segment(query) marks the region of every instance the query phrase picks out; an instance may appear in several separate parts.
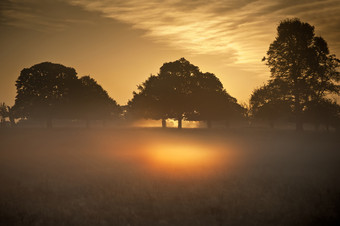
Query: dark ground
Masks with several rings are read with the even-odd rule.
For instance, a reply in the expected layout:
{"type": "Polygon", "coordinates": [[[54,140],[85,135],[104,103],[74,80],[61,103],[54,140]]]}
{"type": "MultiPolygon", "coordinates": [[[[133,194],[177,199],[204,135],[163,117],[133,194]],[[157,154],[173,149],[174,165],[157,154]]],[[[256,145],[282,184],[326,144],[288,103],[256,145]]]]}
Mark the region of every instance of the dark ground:
{"type": "Polygon", "coordinates": [[[174,129],[91,129],[1,129],[0,134],[0,225],[168,225],[340,225],[339,211],[340,207],[340,134],[329,133],[259,130],[223,130],[185,129],[181,131],[174,129]],[[142,153],[146,153],[149,146],[155,142],[166,145],[176,144],[202,148],[215,156],[215,164],[189,165],[184,167],[152,165],[142,153]]]}

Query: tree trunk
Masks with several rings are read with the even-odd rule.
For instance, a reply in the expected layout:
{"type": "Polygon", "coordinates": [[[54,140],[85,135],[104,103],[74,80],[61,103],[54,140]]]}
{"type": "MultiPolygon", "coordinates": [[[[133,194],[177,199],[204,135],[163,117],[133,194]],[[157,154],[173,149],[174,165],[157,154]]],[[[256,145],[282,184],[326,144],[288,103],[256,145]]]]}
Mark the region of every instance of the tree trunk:
{"type": "Polygon", "coordinates": [[[212,128],[212,121],[211,120],[207,120],[207,128],[210,128],[208,129],[212,128]]]}
{"type": "Polygon", "coordinates": [[[182,129],[182,117],[179,117],[178,120],[178,129],[182,129]]]}
{"type": "Polygon", "coordinates": [[[293,90],[294,98],[294,105],[295,109],[294,109],[296,124],[296,131],[300,131],[299,132],[303,131],[303,125],[302,106],[300,102],[300,86],[298,78],[299,74],[300,76],[300,71],[298,67],[295,64],[295,67],[293,67],[294,71],[293,73],[294,81],[293,86],[294,86],[293,90]]]}
{"type": "Polygon", "coordinates": [[[166,128],[166,119],[162,118],[162,128],[166,128]]]}
{"type": "Polygon", "coordinates": [[[10,118],[9,116],[11,127],[15,127],[16,123],[15,125],[15,121],[14,117],[11,116],[10,118]]]}

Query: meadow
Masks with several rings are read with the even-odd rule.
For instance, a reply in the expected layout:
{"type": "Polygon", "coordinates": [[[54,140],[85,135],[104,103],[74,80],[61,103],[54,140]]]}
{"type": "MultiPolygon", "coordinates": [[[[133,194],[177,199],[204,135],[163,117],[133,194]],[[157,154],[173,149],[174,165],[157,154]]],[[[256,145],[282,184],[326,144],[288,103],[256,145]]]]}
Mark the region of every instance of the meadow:
{"type": "Polygon", "coordinates": [[[340,141],[338,133],[312,132],[299,133],[289,130],[243,129],[185,129],[181,130],[173,129],[142,128],[116,129],[73,129],[9,128],[0,130],[0,225],[175,225],[339,225],[340,195],[340,141]]]}

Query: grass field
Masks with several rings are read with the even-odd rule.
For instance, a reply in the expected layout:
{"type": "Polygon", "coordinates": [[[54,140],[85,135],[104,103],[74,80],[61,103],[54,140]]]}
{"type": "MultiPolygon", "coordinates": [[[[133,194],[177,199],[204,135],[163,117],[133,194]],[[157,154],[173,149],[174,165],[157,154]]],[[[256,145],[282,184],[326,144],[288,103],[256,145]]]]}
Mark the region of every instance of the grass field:
{"type": "Polygon", "coordinates": [[[223,130],[185,129],[181,131],[174,129],[163,130],[159,129],[56,129],[52,130],[38,129],[2,129],[0,133],[0,225],[172,225],[339,225],[340,195],[340,135],[335,133],[328,133],[258,130],[223,130]]]}

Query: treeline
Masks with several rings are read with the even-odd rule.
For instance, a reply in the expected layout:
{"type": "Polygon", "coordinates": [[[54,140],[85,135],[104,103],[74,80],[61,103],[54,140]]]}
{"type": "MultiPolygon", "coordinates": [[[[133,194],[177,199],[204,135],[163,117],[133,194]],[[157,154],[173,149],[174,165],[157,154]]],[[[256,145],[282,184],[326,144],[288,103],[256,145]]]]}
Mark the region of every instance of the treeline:
{"type": "Polygon", "coordinates": [[[178,128],[182,128],[182,121],[207,121],[207,127],[211,127],[213,121],[223,122],[227,125],[231,122],[239,120],[256,121],[266,121],[272,128],[277,121],[288,122],[295,122],[297,130],[303,130],[303,123],[313,123],[317,129],[322,124],[328,127],[340,128],[340,106],[333,100],[329,98],[330,94],[340,95],[340,75],[338,71],[340,60],[330,53],[326,41],[321,37],[315,36],[314,27],[297,19],[286,19],[280,23],[277,29],[277,35],[263,59],[271,70],[271,76],[267,83],[253,91],[248,105],[240,105],[235,98],[229,95],[218,78],[213,74],[208,72],[202,73],[199,68],[183,58],[173,62],[164,63],[157,75],[152,75],[140,85],[127,106],[119,106],[95,80],[89,76],[85,76],[78,78],[75,69],[58,64],[44,62],[22,70],[16,82],[17,93],[14,106],[10,107],[4,104],[0,105],[0,113],[2,117],[2,125],[7,117],[14,127],[16,119],[27,120],[37,119],[46,121],[47,127],[52,127],[52,119],[85,120],[88,124],[92,120],[99,120],[136,119],[141,118],[161,120],[162,126],[166,128],[166,119],[173,119],[178,121],[178,128]]]}
{"type": "Polygon", "coordinates": [[[120,107],[96,81],[89,76],[85,76],[78,78],[75,69],[58,64],[48,62],[44,62],[28,68],[23,69],[16,82],[17,93],[14,106],[10,107],[3,103],[0,108],[2,119],[8,117],[13,127],[15,123],[15,119],[28,120],[46,120],[46,127],[52,127],[52,119],[77,119],[86,120],[88,126],[91,120],[110,120],[118,117],[120,112],[120,107]]]}
{"type": "Polygon", "coordinates": [[[78,78],[75,69],[58,64],[44,62],[22,70],[16,82],[17,93],[14,106],[10,107],[2,104],[0,110],[3,119],[9,118],[13,127],[16,119],[27,120],[45,120],[47,127],[52,127],[52,119],[86,120],[88,126],[91,120],[111,120],[124,119],[131,120],[143,118],[157,120],[162,119],[162,126],[166,128],[166,119],[173,119],[178,120],[178,128],[182,128],[182,120],[195,121],[206,121],[210,128],[213,120],[228,121],[241,118],[247,110],[238,104],[236,99],[232,97],[227,93],[219,79],[213,73],[202,73],[199,68],[183,58],[173,62],[166,63],[162,66],[158,75],[151,75],[145,82],[138,86],[138,91],[133,93],[133,98],[129,101],[127,106],[119,106],[96,81],[89,76],[85,76],[78,78]]]}

